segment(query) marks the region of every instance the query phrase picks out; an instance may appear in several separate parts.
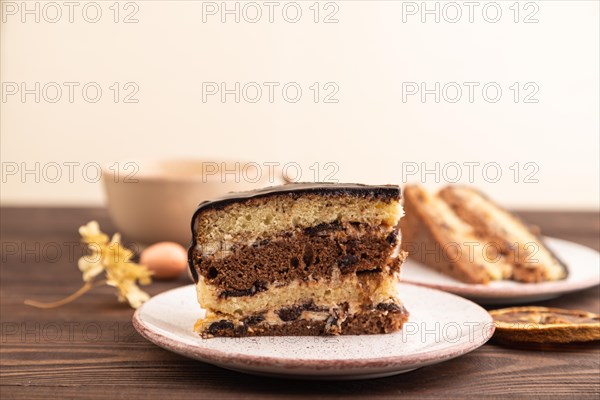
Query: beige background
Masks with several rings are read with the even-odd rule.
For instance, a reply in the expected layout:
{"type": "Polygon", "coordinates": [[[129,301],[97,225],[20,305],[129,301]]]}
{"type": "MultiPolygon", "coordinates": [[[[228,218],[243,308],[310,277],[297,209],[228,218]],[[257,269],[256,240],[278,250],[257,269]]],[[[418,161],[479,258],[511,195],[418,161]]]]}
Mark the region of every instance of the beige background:
{"type": "MultiPolygon", "coordinates": [[[[514,23],[510,2],[499,2],[504,13],[499,23],[488,23],[477,10],[474,24],[464,19],[455,24],[444,21],[421,23],[418,14],[402,22],[402,1],[340,1],[335,24],[313,23],[310,2],[300,2],[304,17],[297,24],[287,23],[276,11],[275,22],[221,23],[217,15],[202,23],[202,1],[138,1],[137,23],[113,23],[112,1],[99,3],[103,12],[100,22],[88,23],[76,9],[72,24],[65,14],[59,22],[35,21],[4,13],[0,34],[3,96],[8,83],[80,82],[97,82],[104,91],[98,103],[87,103],[76,88],[74,102],[69,103],[66,88],[57,104],[9,95],[1,104],[2,204],[100,204],[104,201],[101,184],[82,177],[82,165],[145,158],[193,158],[296,162],[303,166],[303,178],[311,180],[313,163],[335,162],[340,168],[335,177],[341,181],[384,182],[420,181],[420,176],[403,177],[402,163],[423,163],[431,169],[435,162],[497,162],[504,174],[497,183],[489,183],[477,172],[473,182],[510,207],[598,209],[599,198],[599,10],[597,1],[538,1],[537,23],[514,23]],[[245,101],[221,103],[217,97],[202,102],[202,82],[296,82],[304,89],[301,101],[286,103],[279,94],[272,104],[264,99],[254,104],[245,101]],[[487,103],[476,90],[475,102],[420,102],[416,96],[402,102],[402,82],[497,82],[504,91],[498,103],[487,103]],[[315,82],[335,82],[339,87],[338,104],[313,103],[309,86],[315,82]],[[138,103],[114,103],[109,85],[133,81],[139,88],[138,103]],[[538,103],[514,103],[509,87],[515,82],[536,82],[538,103]],[[45,180],[41,169],[51,163],[62,165],[62,179],[54,183],[45,180]],[[6,173],[14,165],[31,169],[40,163],[40,177],[6,173]],[[527,162],[537,164],[536,183],[523,183],[527,162]],[[510,166],[519,161],[522,173],[516,184],[510,166]],[[78,163],[71,183],[64,162],[78,163]]],[[[424,182],[435,186],[433,175],[424,182]]],[[[134,9],[121,9],[121,17],[134,9]]]]}

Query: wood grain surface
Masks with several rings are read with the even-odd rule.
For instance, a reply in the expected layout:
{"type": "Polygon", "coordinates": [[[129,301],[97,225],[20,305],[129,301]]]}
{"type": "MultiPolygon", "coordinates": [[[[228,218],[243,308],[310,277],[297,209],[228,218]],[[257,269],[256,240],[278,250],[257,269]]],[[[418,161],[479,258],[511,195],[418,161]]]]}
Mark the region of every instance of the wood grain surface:
{"type": "MultiPolygon", "coordinates": [[[[600,398],[600,347],[598,343],[576,345],[510,348],[490,343],[463,357],[401,375],[374,380],[343,382],[309,382],[264,378],[232,372],[206,364],[190,360],[157,347],[140,337],[131,325],[132,310],[117,301],[112,288],[98,288],[75,302],[54,310],[39,310],[22,304],[26,298],[49,301],[60,298],[78,289],[82,282],[76,263],[83,250],[78,241],[77,228],[92,219],[98,220],[105,231],[113,233],[114,229],[104,209],[60,208],[1,208],[1,227],[0,311],[1,319],[0,352],[0,399],[97,398],[109,399],[166,398],[191,398],[212,399],[231,398],[258,399],[288,397],[343,398],[455,397],[508,396],[523,397],[600,398]]],[[[596,249],[600,248],[600,220],[597,213],[576,213],[528,212],[519,214],[528,221],[541,227],[544,234],[574,241],[596,249]]],[[[537,304],[600,312],[600,291],[597,287],[537,304]]],[[[152,295],[190,282],[185,276],[176,281],[155,282],[147,289],[152,295]]]]}

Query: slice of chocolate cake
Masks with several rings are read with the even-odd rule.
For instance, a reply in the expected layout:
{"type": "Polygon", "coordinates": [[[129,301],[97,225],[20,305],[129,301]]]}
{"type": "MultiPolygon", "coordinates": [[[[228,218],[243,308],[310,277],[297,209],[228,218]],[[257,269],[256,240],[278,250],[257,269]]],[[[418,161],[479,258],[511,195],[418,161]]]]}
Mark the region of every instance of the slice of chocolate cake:
{"type": "Polygon", "coordinates": [[[206,311],[206,316],[198,321],[194,329],[205,337],[218,336],[375,334],[400,330],[408,315],[398,297],[399,273],[404,254],[400,249],[399,220],[401,216],[400,189],[396,186],[370,186],[354,184],[288,184],[250,192],[233,194],[217,200],[201,203],[192,220],[193,241],[189,251],[190,268],[197,283],[198,302],[206,311]]]}
{"type": "Polygon", "coordinates": [[[534,232],[515,216],[490,200],[477,190],[461,186],[448,186],[435,195],[420,186],[407,186],[404,191],[404,207],[407,215],[400,221],[404,237],[402,247],[411,257],[424,264],[467,283],[486,283],[490,281],[506,279],[530,283],[564,279],[568,272],[563,263],[546,247],[538,233],[534,232]]]}

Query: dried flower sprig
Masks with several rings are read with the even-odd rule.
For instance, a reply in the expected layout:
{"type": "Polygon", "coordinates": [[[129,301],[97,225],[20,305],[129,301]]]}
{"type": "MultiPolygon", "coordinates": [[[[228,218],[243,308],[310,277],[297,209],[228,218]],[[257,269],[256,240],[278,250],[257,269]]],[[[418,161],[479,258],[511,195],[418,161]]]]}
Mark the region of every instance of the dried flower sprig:
{"type": "Polygon", "coordinates": [[[26,300],[25,304],[40,308],[55,308],[75,300],[95,287],[105,284],[117,288],[119,302],[127,301],[131,307],[136,308],[149,299],[149,295],[138,287],[138,283],[142,285],[150,284],[152,274],[145,266],[137,264],[131,261],[134,255],[132,251],[122,246],[120,235],[115,233],[112,238],[100,231],[99,224],[94,220],[85,225],[80,227],[79,232],[82,237],[82,241],[87,245],[90,254],[81,257],[78,261],[78,266],[83,275],[84,284],[78,291],[63,299],[48,303],[31,300],[26,300]],[[104,272],[106,279],[100,280],[95,279],[104,272]]]}

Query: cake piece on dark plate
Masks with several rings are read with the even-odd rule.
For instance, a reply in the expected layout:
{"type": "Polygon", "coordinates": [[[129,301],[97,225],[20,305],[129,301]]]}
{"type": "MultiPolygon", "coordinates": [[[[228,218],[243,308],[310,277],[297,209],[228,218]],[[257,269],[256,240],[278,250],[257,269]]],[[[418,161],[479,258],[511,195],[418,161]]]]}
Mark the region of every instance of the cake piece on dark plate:
{"type": "Polygon", "coordinates": [[[234,193],[220,199],[200,204],[192,219],[193,241],[189,251],[190,268],[196,281],[198,300],[207,313],[196,325],[195,330],[205,337],[220,336],[377,334],[398,331],[409,316],[399,298],[399,274],[404,255],[400,248],[399,220],[402,215],[400,188],[396,186],[372,186],[353,184],[311,184],[297,183],[242,193],[234,193]]]}

